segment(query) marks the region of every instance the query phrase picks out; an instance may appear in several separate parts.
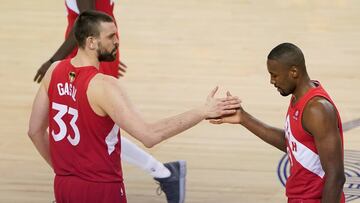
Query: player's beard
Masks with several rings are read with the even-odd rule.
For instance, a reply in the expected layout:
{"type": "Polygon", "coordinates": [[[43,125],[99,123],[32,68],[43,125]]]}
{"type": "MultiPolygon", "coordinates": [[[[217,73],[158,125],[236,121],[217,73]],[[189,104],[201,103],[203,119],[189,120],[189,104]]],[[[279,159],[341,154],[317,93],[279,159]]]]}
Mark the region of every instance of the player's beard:
{"type": "Polygon", "coordinates": [[[115,45],[114,49],[110,52],[109,52],[106,50],[102,48],[101,44],[99,44],[99,49],[97,51],[98,55],[98,59],[99,61],[103,61],[110,62],[115,60],[116,58],[117,51],[118,47],[118,45],[115,45]]]}

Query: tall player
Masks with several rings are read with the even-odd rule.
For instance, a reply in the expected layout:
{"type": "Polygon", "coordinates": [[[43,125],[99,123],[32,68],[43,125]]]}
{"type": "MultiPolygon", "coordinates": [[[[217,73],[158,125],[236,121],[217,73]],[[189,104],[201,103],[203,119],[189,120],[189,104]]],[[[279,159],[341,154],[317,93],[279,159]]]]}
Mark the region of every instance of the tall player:
{"type": "Polygon", "coordinates": [[[112,17],[104,13],[95,11],[85,11],[79,15],[74,26],[74,33],[79,48],[75,57],[54,63],[47,72],[35,98],[31,115],[28,133],[35,146],[44,159],[52,166],[56,175],[54,183],[55,196],[57,203],[126,203],[126,198],[120,159],[120,133],[119,126],[146,146],[151,147],[165,140],[190,128],[206,118],[212,118],[235,113],[241,102],[236,97],[214,98],[217,88],[210,93],[204,105],[175,116],[152,123],[145,122],[135,109],[127,96],[125,89],[112,77],[99,72],[100,61],[114,61],[119,43],[117,35],[117,29],[112,17]],[[48,127],[50,135],[46,132],[48,127]]]}
{"type": "MultiPolygon", "coordinates": [[[[168,202],[169,203],[181,203],[185,196],[185,185],[186,165],[186,161],[177,161],[163,164],[148,153],[143,150],[122,135],[121,140],[122,146],[121,150],[122,158],[125,161],[136,166],[150,174],[154,179],[160,183],[160,187],[165,192],[168,202]]],[[[80,12],[87,10],[96,10],[104,12],[113,17],[114,2],[110,0],[66,0],[65,2],[67,13],[68,24],[65,35],[65,40],[53,56],[40,67],[35,76],[34,81],[40,82],[48,69],[53,62],[67,58],[71,58],[75,56],[77,52],[76,40],[75,40],[73,28],[74,23],[80,12]]],[[[99,69],[102,73],[116,77],[123,76],[126,70],[126,66],[119,59],[119,51],[117,51],[116,60],[111,62],[101,61],[99,69]]]]}
{"type": "Polygon", "coordinates": [[[248,113],[241,107],[235,115],[209,121],[215,124],[228,123],[241,124],[264,141],[287,153],[291,162],[290,175],[286,184],[286,193],[289,203],[341,203],[345,202],[344,195],[342,191],[345,180],[343,154],[343,134],[341,120],[338,112],[334,103],[318,81],[311,80],[307,74],[304,56],[301,50],[296,46],[290,43],[283,43],[274,48],[268,55],[267,68],[271,76],[270,83],[274,85],[282,96],[292,95],[285,122],[285,129],[279,129],[268,125],[258,120],[248,113]]]}

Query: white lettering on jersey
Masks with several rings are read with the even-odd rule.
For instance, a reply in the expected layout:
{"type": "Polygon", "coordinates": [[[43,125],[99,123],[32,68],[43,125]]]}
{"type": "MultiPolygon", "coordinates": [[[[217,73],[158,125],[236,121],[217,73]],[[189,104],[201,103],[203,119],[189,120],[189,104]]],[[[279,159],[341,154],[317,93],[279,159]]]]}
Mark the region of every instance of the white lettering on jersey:
{"type": "Polygon", "coordinates": [[[288,114],[286,118],[285,129],[285,135],[287,139],[288,144],[287,149],[288,155],[291,160],[292,166],[294,160],[291,159],[294,159],[303,166],[303,167],[322,178],[324,177],[325,173],[322,168],[320,161],[319,155],[315,153],[310,149],[297,140],[296,139],[292,133],[290,123],[289,115],[288,114]]]}
{"type": "Polygon", "coordinates": [[[119,139],[118,141],[118,136],[117,136],[120,129],[115,123],[112,129],[109,133],[105,139],[105,141],[107,145],[108,149],[108,154],[110,155],[115,149],[115,145],[118,143],[119,139]]]}
{"type": "Polygon", "coordinates": [[[58,83],[57,86],[58,92],[60,96],[62,96],[66,95],[71,96],[71,98],[74,100],[72,101],[76,101],[76,96],[75,98],[77,90],[72,84],[64,83],[66,84],[60,83],[58,83]]]}
{"type": "Polygon", "coordinates": [[[69,107],[65,105],[54,102],[52,102],[52,109],[56,110],[59,112],[53,118],[59,127],[59,131],[57,134],[53,129],[51,133],[53,137],[56,142],[63,140],[67,134],[68,131],[67,126],[62,118],[63,116],[67,114],[72,115],[72,118],[70,122],[71,127],[74,133],[73,139],[68,133],[67,140],[74,146],[78,145],[80,141],[80,133],[76,123],[78,116],[78,112],[76,109],[69,107]]]}

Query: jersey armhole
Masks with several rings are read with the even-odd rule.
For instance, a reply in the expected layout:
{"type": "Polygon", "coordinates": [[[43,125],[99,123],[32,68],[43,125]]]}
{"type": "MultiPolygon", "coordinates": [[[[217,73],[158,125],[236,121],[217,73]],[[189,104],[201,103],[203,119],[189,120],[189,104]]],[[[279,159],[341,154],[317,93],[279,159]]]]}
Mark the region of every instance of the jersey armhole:
{"type": "Polygon", "coordinates": [[[95,73],[89,77],[88,78],[85,82],[84,87],[85,85],[86,89],[84,91],[86,99],[85,98],[86,102],[86,106],[87,104],[89,108],[94,115],[100,118],[106,118],[110,116],[106,115],[103,115],[105,116],[99,115],[97,114],[92,107],[89,100],[88,95],[87,93],[90,81],[98,74],[102,74],[98,72],[97,72],[95,73]]]}
{"type": "MultiPolygon", "coordinates": [[[[57,63],[54,66],[54,67],[51,73],[50,80],[49,80],[47,92],[48,96],[49,96],[52,91],[53,93],[53,85],[52,85],[54,77],[55,74],[54,74],[57,70],[59,66],[62,62],[63,61],[58,61],[53,63],[57,63]]],[[[46,89],[46,86],[45,87],[46,89]]]]}

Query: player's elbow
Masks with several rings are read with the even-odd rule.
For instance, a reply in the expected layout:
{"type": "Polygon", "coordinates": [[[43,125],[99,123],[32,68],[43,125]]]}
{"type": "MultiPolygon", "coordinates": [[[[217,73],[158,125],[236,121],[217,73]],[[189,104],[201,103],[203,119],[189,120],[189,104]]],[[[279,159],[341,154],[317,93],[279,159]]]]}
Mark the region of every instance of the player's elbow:
{"type": "Polygon", "coordinates": [[[35,136],[36,138],[37,132],[33,129],[29,128],[27,132],[28,137],[31,139],[33,139],[35,136]]]}
{"type": "Polygon", "coordinates": [[[163,141],[162,137],[164,137],[159,133],[157,132],[152,129],[144,133],[141,141],[145,147],[150,148],[151,148],[163,141]]]}
{"type": "Polygon", "coordinates": [[[336,179],[339,185],[343,186],[346,180],[345,174],[343,170],[339,170],[336,174],[336,179]]]}
{"type": "Polygon", "coordinates": [[[39,136],[40,134],[41,136],[41,132],[42,130],[31,127],[30,127],[27,132],[28,137],[33,140],[35,138],[39,136]]]}
{"type": "Polygon", "coordinates": [[[162,141],[161,139],[156,139],[156,135],[151,133],[149,133],[143,141],[142,143],[143,143],[145,147],[150,148],[154,147],[156,145],[162,141]]]}
{"type": "Polygon", "coordinates": [[[342,188],[346,181],[346,178],[344,173],[340,173],[339,175],[338,182],[339,180],[339,184],[341,187],[342,188]]]}
{"type": "Polygon", "coordinates": [[[162,141],[163,141],[163,133],[157,130],[156,129],[154,126],[150,125],[145,125],[144,128],[142,128],[138,129],[137,133],[133,134],[133,136],[139,140],[146,148],[151,148],[153,147],[162,141]]]}
{"type": "Polygon", "coordinates": [[[329,173],[329,177],[327,174],[327,179],[332,180],[334,184],[335,185],[339,188],[342,188],[345,183],[346,179],[346,178],[344,173],[345,172],[340,170],[335,173],[330,175],[329,173]]]}

